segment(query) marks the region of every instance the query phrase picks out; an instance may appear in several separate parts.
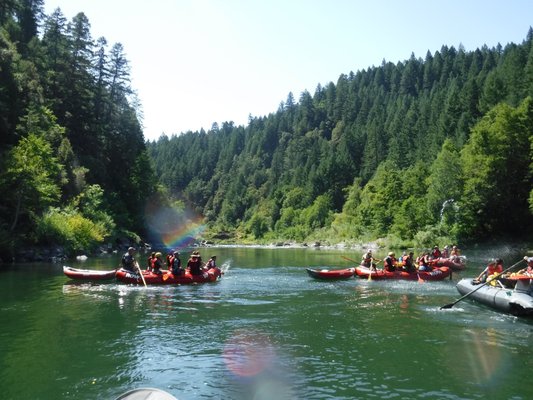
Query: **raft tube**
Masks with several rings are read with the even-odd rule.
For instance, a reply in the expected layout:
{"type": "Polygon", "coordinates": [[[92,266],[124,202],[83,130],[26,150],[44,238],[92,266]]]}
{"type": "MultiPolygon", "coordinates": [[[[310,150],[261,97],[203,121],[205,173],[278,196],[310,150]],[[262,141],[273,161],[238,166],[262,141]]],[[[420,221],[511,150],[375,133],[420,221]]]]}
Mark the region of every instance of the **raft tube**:
{"type": "MultiPolygon", "coordinates": [[[[502,287],[501,285],[495,286],[488,284],[474,292],[469,297],[476,301],[503,312],[520,316],[533,316],[533,308],[532,285],[533,279],[529,277],[517,277],[506,278],[506,281],[516,281],[514,288],[502,287]]],[[[474,290],[479,288],[479,284],[475,286],[472,279],[465,278],[460,280],[457,284],[457,290],[461,295],[465,295],[474,290]]]]}

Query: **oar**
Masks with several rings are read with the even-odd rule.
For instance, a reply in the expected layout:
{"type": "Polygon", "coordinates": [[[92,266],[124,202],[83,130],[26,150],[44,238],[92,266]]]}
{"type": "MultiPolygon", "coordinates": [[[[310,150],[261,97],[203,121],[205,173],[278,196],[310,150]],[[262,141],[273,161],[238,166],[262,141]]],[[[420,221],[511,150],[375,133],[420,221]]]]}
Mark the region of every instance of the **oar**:
{"type": "Polygon", "coordinates": [[[343,256],[340,256],[346,260],[356,263],[358,263],[357,261],[347,257],[343,256]]]}
{"type": "Polygon", "coordinates": [[[138,263],[136,262],[135,261],[135,266],[136,266],[138,270],[142,280],[145,287],[147,287],[147,285],[141,269],[138,263]]]}
{"type": "MultiPolygon", "coordinates": [[[[487,280],[487,281],[480,285],[475,289],[466,294],[454,302],[440,307],[440,309],[447,309],[451,308],[456,304],[465,298],[469,296],[483,287],[488,284],[492,280],[487,280]]],[[[514,264],[510,267],[502,271],[500,274],[501,275],[506,272],[512,269],[524,260],[522,258],[521,260],[514,264]]]]}

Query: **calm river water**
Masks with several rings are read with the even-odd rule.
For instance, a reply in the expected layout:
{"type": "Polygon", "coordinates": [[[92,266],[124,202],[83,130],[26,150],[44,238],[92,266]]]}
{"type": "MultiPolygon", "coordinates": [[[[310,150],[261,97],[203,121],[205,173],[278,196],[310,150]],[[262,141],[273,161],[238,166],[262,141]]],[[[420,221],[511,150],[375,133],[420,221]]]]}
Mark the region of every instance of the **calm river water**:
{"type": "MultiPolygon", "coordinates": [[[[132,388],[155,387],[165,390],[181,400],[214,399],[530,399],[533,394],[531,372],[533,368],[533,322],[493,311],[467,299],[447,311],[438,308],[460,298],[454,283],[463,276],[475,276],[488,257],[467,251],[468,269],[462,273],[454,273],[453,280],[427,283],[409,282],[383,282],[352,279],[334,282],[315,281],[306,274],[306,266],[351,267],[342,256],[360,260],[360,253],[336,250],[245,248],[220,247],[200,250],[205,257],[214,253],[226,273],[218,283],[193,286],[155,287],[131,286],[114,282],[95,284],[72,282],[62,274],[62,264],[0,265],[0,399],[112,399],[132,388]]],[[[116,255],[88,259],[84,262],[69,262],[70,266],[92,269],[113,269],[120,259],[116,255]]],[[[504,260],[508,266],[517,261],[522,254],[509,254],[504,260]]]]}

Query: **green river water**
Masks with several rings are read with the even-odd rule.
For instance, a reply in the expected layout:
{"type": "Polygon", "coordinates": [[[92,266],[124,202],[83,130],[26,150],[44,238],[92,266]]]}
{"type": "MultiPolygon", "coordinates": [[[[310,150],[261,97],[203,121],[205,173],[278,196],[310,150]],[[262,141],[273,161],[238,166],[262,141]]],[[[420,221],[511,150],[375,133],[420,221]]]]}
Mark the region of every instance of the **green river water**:
{"type": "MultiPolygon", "coordinates": [[[[155,387],[165,390],[181,400],[221,399],[530,399],[533,395],[533,321],[499,313],[466,299],[447,311],[438,308],[460,298],[454,284],[462,277],[477,276],[488,255],[465,251],[468,261],[467,271],[453,274],[453,280],[431,283],[370,281],[353,278],[344,281],[326,282],[313,280],[306,274],[305,267],[352,267],[342,256],[359,260],[361,255],[353,251],[314,249],[220,247],[200,250],[205,259],[213,253],[226,274],[216,283],[192,286],[130,286],[113,281],[97,284],[73,282],[62,274],[62,264],[18,264],[0,266],[0,399],[113,399],[132,388],[155,387]]],[[[108,270],[116,267],[120,256],[110,255],[65,264],[80,268],[108,270]]],[[[524,255],[505,253],[505,265],[511,265],[524,255]]]]}

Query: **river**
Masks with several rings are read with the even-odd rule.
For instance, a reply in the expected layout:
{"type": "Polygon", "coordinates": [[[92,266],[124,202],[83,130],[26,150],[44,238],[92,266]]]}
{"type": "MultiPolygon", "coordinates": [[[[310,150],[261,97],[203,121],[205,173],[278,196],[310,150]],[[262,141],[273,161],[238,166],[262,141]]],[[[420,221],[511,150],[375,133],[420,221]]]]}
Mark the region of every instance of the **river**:
{"type": "MultiPolygon", "coordinates": [[[[360,259],[361,254],[353,251],[289,248],[218,247],[201,250],[205,258],[213,253],[225,272],[220,281],[205,285],[150,287],[124,285],[113,281],[97,284],[73,282],[62,274],[62,264],[17,264],[0,267],[0,399],[112,399],[132,388],[155,387],[165,390],[181,400],[213,399],[530,399],[532,394],[531,375],[533,368],[533,321],[499,313],[466,299],[448,310],[440,310],[441,306],[460,298],[454,283],[462,277],[477,275],[490,254],[477,251],[464,252],[468,260],[467,271],[453,274],[453,280],[426,283],[369,281],[353,278],[345,281],[325,282],[313,280],[306,274],[305,267],[347,267],[352,265],[342,257],[360,259]]],[[[109,255],[67,264],[74,267],[93,269],[112,269],[118,264],[119,255],[109,255]]],[[[510,252],[504,256],[505,266],[515,263],[521,255],[510,252]]]]}

